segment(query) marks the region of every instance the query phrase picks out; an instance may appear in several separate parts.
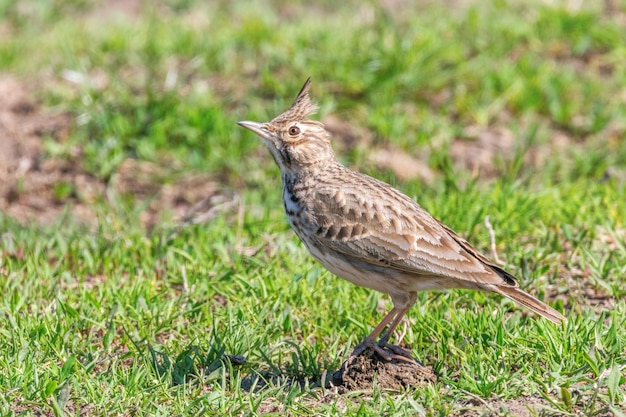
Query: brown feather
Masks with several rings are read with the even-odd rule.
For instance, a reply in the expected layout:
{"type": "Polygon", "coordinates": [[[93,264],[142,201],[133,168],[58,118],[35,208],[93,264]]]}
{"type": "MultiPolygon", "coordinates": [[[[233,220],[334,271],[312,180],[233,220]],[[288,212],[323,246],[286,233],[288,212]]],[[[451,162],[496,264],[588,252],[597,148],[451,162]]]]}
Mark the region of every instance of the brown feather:
{"type": "Polygon", "coordinates": [[[308,93],[310,88],[311,80],[309,76],[290,108],[275,118],[270,123],[273,125],[280,125],[287,124],[298,121],[303,121],[318,110],[318,106],[313,103],[308,93]]]}
{"type": "Polygon", "coordinates": [[[499,286],[494,286],[489,289],[491,290],[505,296],[518,303],[526,307],[536,313],[544,317],[557,324],[566,323],[567,321],[565,317],[553,308],[538,300],[529,294],[520,289],[515,287],[499,286]]]}

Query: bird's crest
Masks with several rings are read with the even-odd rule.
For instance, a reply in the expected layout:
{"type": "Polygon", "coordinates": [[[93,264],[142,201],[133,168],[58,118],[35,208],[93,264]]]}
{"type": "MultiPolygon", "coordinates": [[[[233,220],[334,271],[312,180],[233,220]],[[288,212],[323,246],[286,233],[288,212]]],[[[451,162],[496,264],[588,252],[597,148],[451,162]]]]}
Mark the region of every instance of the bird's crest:
{"type": "Polygon", "coordinates": [[[304,120],[317,111],[318,107],[317,105],[313,103],[308,94],[311,81],[310,76],[306,81],[290,108],[272,120],[271,124],[280,124],[304,120]]]}

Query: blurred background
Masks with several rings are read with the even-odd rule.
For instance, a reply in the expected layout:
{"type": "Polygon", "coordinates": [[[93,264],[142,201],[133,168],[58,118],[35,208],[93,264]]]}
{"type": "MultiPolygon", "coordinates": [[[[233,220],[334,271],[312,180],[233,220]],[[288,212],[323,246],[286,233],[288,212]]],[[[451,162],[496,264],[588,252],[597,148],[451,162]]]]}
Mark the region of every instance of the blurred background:
{"type": "MultiPolygon", "coordinates": [[[[1,0],[0,5],[0,210],[19,220],[53,221],[70,202],[77,219],[89,222],[94,215],[93,204],[107,199],[107,189],[132,205],[138,199],[151,197],[140,217],[147,226],[155,225],[164,210],[179,218],[195,204],[227,190],[277,188],[276,169],[255,137],[234,124],[241,119],[267,121],[289,106],[307,76],[313,79],[312,95],[322,107],[318,116],[333,134],[334,147],[344,162],[389,181],[406,183],[408,191],[452,182],[462,187],[469,183],[489,184],[502,176],[535,185],[588,178],[594,182],[615,178],[622,184],[626,176],[626,5],[619,1],[378,1],[316,2],[258,1],[21,1],[1,0]]],[[[268,192],[267,197],[275,205],[280,193],[268,192]]]]}

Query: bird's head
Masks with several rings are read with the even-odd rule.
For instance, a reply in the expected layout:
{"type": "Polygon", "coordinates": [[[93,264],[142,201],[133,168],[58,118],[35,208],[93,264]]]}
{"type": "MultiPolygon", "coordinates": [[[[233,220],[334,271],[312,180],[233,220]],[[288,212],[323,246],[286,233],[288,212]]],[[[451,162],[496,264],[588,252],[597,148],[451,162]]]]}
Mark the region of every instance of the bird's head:
{"type": "Polygon", "coordinates": [[[248,121],[239,121],[239,125],[253,132],[259,136],[270,151],[281,170],[291,170],[328,161],[336,161],[330,142],[329,135],[322,123],[309,119],[310,115],[314,113],[318,108],[311,100],[308,93],[310,85],[310,77],[304,85],[290,108],[269,122],[263,123],[248,121]]]}

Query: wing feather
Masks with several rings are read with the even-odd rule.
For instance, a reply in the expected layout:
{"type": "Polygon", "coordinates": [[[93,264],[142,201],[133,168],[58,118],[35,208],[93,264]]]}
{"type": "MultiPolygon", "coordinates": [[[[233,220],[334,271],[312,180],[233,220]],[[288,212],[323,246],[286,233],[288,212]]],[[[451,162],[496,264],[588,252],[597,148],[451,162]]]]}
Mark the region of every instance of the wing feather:
{"type": "Polygon", "coordinates": [[[361,181],[350,180],[343,183],[340,189],[329,184],[316,187],[315,198],[307,199],[313,203],[309,210],[317,226],[316,243],[370,264],[387,266],[416,275],[440,276],[478,284],[516,285],[514,278],[494,265],[452,230],[434,218],[413,200],[383,182],[368,177],[361,181]],[[363,200],[362,195],[378,197],[370,200],[363,200]]]}

